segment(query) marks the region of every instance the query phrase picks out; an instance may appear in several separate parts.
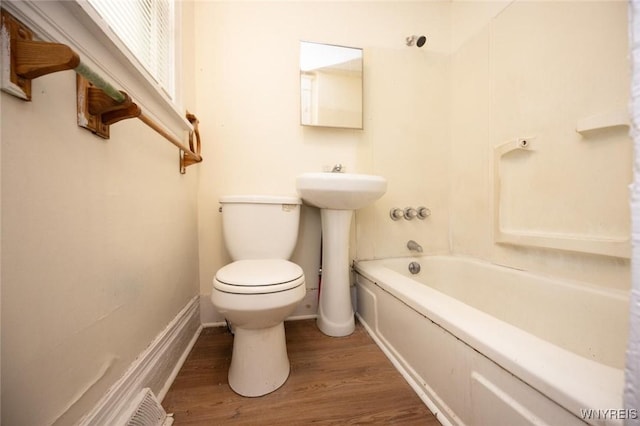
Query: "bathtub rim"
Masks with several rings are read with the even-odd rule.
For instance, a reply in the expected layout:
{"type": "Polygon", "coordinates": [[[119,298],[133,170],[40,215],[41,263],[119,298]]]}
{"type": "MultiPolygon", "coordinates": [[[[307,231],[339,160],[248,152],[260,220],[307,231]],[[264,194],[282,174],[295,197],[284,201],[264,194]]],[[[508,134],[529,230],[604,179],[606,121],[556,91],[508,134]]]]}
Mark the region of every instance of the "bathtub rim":
{"type": "MultiPolygon", "coordinates": [[[[354,271],[406,305],[464,342],[469,346],[579,418],[581,409],[623,409],[624,370],[605,365],[578,355],[485,313],[454,298],[409,278],[383,265],[385,259],[355,260],[354,271]],[[459,315],[452,318],[448,313],[455,309],[459,315]],[[518,348],[537,348],[524,351],[518,348]],[[502,337],[512,336],[513,340],[502,337]]],[[[392,258],[396,261],[419,261],[426,258],[444,258],[477,263],[496,268],[503,268],[528,274],[532,274],[472,258],[437,255],[423,255],[425,256],[392,258]]],[[[591,419],[596,425],[598,419],[591,419]]]]}

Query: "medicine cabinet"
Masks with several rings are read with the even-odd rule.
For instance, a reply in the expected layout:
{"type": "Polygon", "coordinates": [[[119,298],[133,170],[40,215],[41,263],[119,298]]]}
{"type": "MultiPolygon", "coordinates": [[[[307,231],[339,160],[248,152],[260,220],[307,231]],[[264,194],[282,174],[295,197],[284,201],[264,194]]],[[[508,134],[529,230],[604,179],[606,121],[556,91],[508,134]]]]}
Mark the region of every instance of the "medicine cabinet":
{"type": "Polygon", "coordinates": [[[300,41],[300,89],[301,93],[300,102],[301,107],[300,116],[301,124],[305,126],[313,126],[363,129],[363,115],[362,103],[363,81],[363,51],[359,48],[348,47],[302,41],[300,41]]]}

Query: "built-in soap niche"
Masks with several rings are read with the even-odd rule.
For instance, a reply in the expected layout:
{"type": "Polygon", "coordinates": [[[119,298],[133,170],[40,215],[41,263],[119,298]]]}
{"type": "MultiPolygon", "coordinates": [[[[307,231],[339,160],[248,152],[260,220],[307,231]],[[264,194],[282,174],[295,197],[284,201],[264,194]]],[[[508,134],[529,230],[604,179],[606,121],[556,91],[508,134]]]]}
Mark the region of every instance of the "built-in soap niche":
{"type": "Polygon", "coordinates": [[[630,258],[630,224],[627,189],[631,177],[629,161],[631,157],[628,135],[622,126],[589,127],[592,138],[584,138],[585,127],[581,127],[575,135],[561,137],[549,134],[516,138],[496,146],[493,153],[494,239],[496,243],[555,249],[625,258],[630,258]]]}
{"type": "Polygon", "coordinates": [[[629,96],[627,6],[618,2],[512,2],[491,20],[486,33],[486,61],[481,65],[486,66],[489,154],[493,161],[493,228],[496,243],[561,250],[624,258],[630,257],[630,216],[628,187],[632,180],[632,142],[629,137],[627,104],[629,96]],[[618,23],[607,27],[600,25],[603,19],[618,23]],[[526,146],[518,145],[526,140],[526,146]]]}

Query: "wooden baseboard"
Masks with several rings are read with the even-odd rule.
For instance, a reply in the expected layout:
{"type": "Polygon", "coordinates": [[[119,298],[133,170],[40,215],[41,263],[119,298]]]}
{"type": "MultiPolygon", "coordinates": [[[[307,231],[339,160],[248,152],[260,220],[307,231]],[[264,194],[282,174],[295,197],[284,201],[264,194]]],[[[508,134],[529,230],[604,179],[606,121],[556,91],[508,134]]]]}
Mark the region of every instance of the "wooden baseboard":
{"type": "Polygon", "coordinates": [[[130,403],[137,394],[145,387],[150,388],[161,402],[196,340],[202,328],[200,321],[199,303],[199,297],[195,295],[142,354],[135,361],[120,380],[114,384],[93,409],[80,421],[79,426],[120,424],[118,422],[121,416],[126,413],[130,403]]]}

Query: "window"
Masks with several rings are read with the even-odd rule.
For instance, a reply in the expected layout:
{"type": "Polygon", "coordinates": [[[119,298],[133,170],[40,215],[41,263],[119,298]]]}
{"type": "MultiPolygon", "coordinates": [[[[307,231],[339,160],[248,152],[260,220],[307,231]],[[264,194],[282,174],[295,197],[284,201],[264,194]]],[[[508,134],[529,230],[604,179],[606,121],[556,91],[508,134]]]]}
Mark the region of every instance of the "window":
{"type": "Polygon", "coordinates": [[[175,11],[174,0],[125,0],[121,1],[105,0],[88,0],[88,1],[116,35],[171,99],[175,101],[176,96],[175,25],[175,11]]]}

